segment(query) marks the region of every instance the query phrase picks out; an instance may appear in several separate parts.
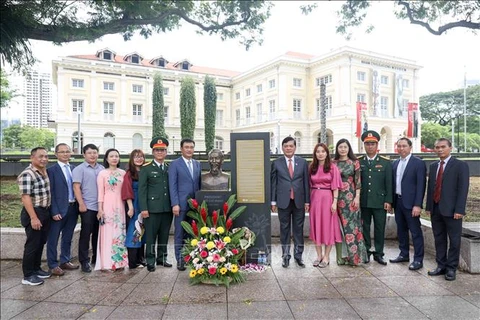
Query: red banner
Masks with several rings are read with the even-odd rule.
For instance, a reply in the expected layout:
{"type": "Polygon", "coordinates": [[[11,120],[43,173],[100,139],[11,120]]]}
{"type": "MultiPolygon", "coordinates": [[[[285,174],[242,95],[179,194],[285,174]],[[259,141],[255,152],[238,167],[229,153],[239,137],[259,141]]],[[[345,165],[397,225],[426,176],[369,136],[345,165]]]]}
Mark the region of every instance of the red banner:
{"type": "Polygon", "coordinates": [[[363,132],[368,130],[368,126],[366,118],[367,105],[363,102],[357,102],[356,105],[357,118],[356,133],[356,137],[361,137],[361,136],[363,132]]]}
{"type": "Polygon", "coordinates": [[[416,103],[408,103],[408,122],[407,133],[407,137],[411,138],[414,137],[414,138],[418,137],[418,124],[419,120],[418,111],[418,104],[416,103]]]}

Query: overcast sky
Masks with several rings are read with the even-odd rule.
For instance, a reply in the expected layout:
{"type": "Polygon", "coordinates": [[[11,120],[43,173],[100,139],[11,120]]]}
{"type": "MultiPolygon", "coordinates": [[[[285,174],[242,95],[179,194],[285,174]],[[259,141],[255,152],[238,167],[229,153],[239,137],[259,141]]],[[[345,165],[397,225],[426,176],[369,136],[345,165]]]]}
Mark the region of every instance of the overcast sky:
{"type": "Polygon", "coordinates": [[[464,72],[466,68],[467,79],[480,79],[480,37],[466,29],[450,30],[447,35],[434,36],[425,29],[394,18],[392,2],[374,2],[365,25],[354,30],[354,37],[349,42],[335,32],[337,18],[335,13],[341,2],[319,2],[318,8],[308,16],[302,15],[299,7],[301,2],[284,2],[276,1],[270,19],[265,23],[264,42],[262,46],[257,45],[247,51],[235,40],[221,41],[218,36],[200,36],[195,33],[195,28],[186,24],[175,31],[145,39],[138,35],[128,42],[124,42],[121,35],[109,35],[91,44],[85,41],[56,46],[48,42],[38,41],[31,41],[34,54],[41,62],[38,67],[51,73],[51,61],[63,56],[82,54],[93,54],[99,49],[108,47],[121,55],[136,51],[148,59],[162,54],[168,61],[176,61],[186,58],[195,65],[233,70],[242,72],[264,63],[288,51],[295,51],[315,55],[319,55],[345,45],[361,49],[413,60],[423,67],[420,71],[419,95],[456,89],[463,85],[464,72]],[[375,24],[375,29],[369,34],[363,33],[367,24],[375,24]]]}

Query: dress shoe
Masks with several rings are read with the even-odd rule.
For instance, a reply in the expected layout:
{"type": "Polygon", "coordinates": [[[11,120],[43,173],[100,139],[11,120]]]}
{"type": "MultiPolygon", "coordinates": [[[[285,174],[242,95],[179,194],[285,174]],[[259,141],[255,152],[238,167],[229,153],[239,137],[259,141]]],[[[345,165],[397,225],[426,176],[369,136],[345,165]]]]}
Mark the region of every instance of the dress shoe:
{"type": "Polygon", "coordinates": [[[159,265],[169,268],[172,267],[172,264],[167,261],[157,261],[156,263],[157,267],[159,265]]]}
{"type": "Polygon", "coordinates": [[[455,270],[447,270],[446,274],[445,275],[445,280],[450,281],[454,281],[456,278],[456,274],[455,270]]]}
{"type": "Polygon", "coordinates": [[[60,268],[63,270],[74,270],[79,269],[79,265],[76,265],[70,262],[66,262],[68,263],[64,263],[60,265],[60,268]]]}
{"type": "Polygon", "coordinates": [[[289,267],[289,263],[290,259],[288,257],[284,257],[282,261],[282,266],[283,268],[287,268],[289,267]]]}
{"type": "Polygon", "coordinates": [[[58,266],[54,268],[49,270],[50,273],[55,276],[63,276],[65,273],[65,271],[61,268],[58,266]]]}
{"type": "Polygon", "coordinates": [[[150,272],[154,272],[156,269],[155,265],[153,265],[147,264],[147,270],[150,272]]]}
{"type": "Polygon", "coordinates": [[[89,262],[84,262],[83,264],[82,262],[81,268],[82,272],[88,273],[92,272],[92,268],[89,262]]]}
{"type": "Polygon", "coordinates": [[[444,275],[446,272],[446,270],[438,267],[437,268],[431,271],[428,271],[428,275],[431,276],[435,276],[444,275]]]}
{"type": "Polygon", "coordinates": [[[414,270],[418,270],[422,268],[423,268],[423,263],[419,261],[413,261],[409,266],[409,270],[416,271],[414,270]]]}
{"type": "Polygon", "coordinates": [[[398,256],[397,257],[393,259],[389,259],[390,262],[393,263],[409,262],[409,257],[405,257],[400,255],[398,256]]]}
{"type": "Polygon", "coordinates": [[[177,263],[177,270],[181,271],[185,271],[186,270],[185,263],[182,261],[178,262],[177,263]]]}
{"type": "Polygon", "coordinates": [[[374,256],[374,260],[378,262],[379,264],[383,265],[387,265],[387,262],[382,258],[384,257],[378,256],[374,256]]]}
{"type": "Polygon", "coordinates": [[[305,268],[305,265],[303,261],[301,260],[303,259],[299,259],[295,258],[295,261],[299,267],[304,268],[305,268]]]}

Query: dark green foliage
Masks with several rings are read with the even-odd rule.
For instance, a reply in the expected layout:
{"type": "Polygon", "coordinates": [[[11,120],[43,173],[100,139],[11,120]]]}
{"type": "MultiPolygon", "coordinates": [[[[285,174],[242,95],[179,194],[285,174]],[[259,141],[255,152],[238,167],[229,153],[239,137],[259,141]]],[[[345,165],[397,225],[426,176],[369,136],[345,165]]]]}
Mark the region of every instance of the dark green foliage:
{"type": "Polygon", "coordinates": [[[187,138],[194,139],[194,134],[196,122],[196,105],[195,88],[195,84],[194,80],[190,77],[185,77],[182,81],[181,85],[180,100],[180,106],[181,138],[183,139],[187,138]]]}
{"type": "Polygon", "coordinates": [[[215,131],[216,115],[216,102],[217,96],[215,82],[213,78],[206,76],[204,83],[204,112],[205,134],[205,144],[207,153],[214,148],[215,131]]]}
{"type": "Polygon", "coordinates": [[[154,84],[152,98],[152,138],[157,137],[166,137],[165,126],[164,111],[164,100],[163,83],[161,75],[157,72],[154,76],[154,84]]]}

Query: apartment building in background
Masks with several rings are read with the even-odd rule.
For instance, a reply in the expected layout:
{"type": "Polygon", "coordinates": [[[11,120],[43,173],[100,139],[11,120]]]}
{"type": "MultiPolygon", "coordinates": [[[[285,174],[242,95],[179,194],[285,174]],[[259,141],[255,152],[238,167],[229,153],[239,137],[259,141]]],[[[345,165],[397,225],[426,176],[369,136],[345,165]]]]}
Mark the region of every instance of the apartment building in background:
{"type": "Polygon", "coordinates": [[[38,128],[48,128],[48,121],[52,114],[52,93],[53,95],[51,74],[34,70],[29,70],[25,76],[23,82],[23,90],[21,100],[23,100],[23,113],[22,124],[38,128]]]}
{"type": "MultiPolygon", "coordinates": [[[[357,101],[367,105],[366,117],[368,128],[381,133],[380,152],[394,152],[394,145],[398,138],[405,135],[407,130],[407,103],[418,102],[417,90],[420,66],[413,61],[348,47],[343,47],[318,56],[288,52],[245,72],[240,72],[197,66],[187,59],[172,62],[160,55],[149,59],[136,52],[120,55],[108,48],[100,50],[95,54],[70,56],[53,61],[53,82],[57,86],[58,104],[51,126],[56,130],[57,142],[65,142],[77,147],[78,126],[80,122],[81,144],[92,143],[99,145],[101,153],[112,147],[119,149],[121,153],[127,153],[136,147],[148,151],[152,128],[152,105],[153,75],[158,71],[163,78],[165,109],[165,125],[170,143],[169,152],[180,150],[180,90],[182,78],[189,76],[196,81],[196,128],[195,132],[196,150],[205,150],[204,135],[203,82],[207,74],[215,78],[217,93],[216,131],[215,146],[226,152],[230,150],[230,132],[269,132],[271,152],[281,152],[281,140],[288,135],[293,136],[297,142],[297,153],[312,153],[314,145],[319,141],[320,129],[320,84],[326,84],[327,118],[327,143],[332,146],[341,138],[349,139],[355,152],[363,152],[363,145],[355,133],[357,118],[357,101]]],[[[414,151],[420,151],[420,134],[414,140],[414,151]]]]}

